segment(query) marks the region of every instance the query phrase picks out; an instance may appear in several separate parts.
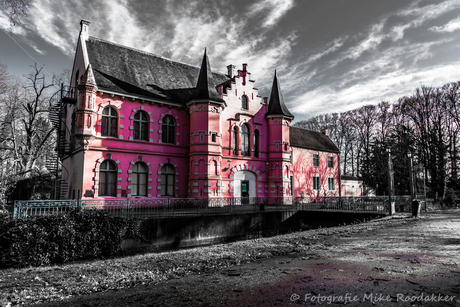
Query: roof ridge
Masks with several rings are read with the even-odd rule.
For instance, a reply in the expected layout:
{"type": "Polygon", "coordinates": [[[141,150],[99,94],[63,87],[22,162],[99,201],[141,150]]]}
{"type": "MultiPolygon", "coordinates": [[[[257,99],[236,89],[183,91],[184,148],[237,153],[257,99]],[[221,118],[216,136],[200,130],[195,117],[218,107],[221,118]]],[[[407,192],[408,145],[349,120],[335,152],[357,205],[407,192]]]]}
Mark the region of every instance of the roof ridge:
{"type": "MultiPolygon", "coordinates": [[[[142,50],[127,46],[112,42],[106,40],[91,36],[90,35],[88,39],[92,39],[106,43],[112,45],[120,47],[125,49],[129,49],[143,54],[154,56],[158,58],[188,66],[200,69],[201,66],[197,66],[193,65],[183,62],[175,60],[170,59],[154,53],[142,50]]],[[[211,72],[217,74],[225,76],[227,75],[224,73],[216,72],[211,70],[211,72]]]]}

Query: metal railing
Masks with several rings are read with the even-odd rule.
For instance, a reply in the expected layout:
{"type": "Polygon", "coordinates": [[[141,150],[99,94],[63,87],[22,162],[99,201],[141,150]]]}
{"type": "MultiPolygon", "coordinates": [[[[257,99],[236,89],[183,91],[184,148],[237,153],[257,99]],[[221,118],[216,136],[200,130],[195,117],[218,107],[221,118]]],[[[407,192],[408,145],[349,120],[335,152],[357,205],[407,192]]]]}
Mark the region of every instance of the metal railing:
{"type": "MultiPolygon", "coordinates": [[[[138,198],[116,199],[82,200],[49,200],[15,201],[14,210],[14,218],[24,218],[44,215],[64,213],[74,208],[89,209],[98,209],[106,211],[109,215],[126,218],[164,218],[182,216],[217,215],[251,213],[266,211],[289,211],[293,210],[314,211],[338,211],[380,213],[389,213],[388,197],[381,197],[320,197],[313,200],[300,197],[257,197],[227,198],[138,198]]],[[[410,212],[411,199],[407,196],[392,197],[398,211],[410,212]]],[[[422,200],[422,211],[424,204],[422,200]]]]}
{"type": "Polygon", "coordinates": [[[26,201],[15,201],[14,210],[14,218],[23,218],[64,213],[75,208],[88,209],[97,209],[104,210],[109,214],[113,216],[128,218],[162,218],[178,216],[215,215],[229,214],[251,213],[269,210],[273,211],[290,210],[296,210],[297,208],[295,203],[291,197],[244,197],[242,198],[139,198],[117,199],[81,200],[48,200],[26,201]]]}

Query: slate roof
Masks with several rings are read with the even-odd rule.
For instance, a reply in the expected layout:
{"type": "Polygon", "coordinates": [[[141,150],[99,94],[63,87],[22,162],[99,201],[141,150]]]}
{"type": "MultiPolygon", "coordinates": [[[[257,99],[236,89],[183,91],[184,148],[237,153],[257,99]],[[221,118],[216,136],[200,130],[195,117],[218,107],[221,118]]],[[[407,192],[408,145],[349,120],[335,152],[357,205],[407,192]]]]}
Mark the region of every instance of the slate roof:
{"type": "MultiPolygon", "coordinates": [[[[133,94],[150,98],[159,98],[167,101],[184,104],[188,101],[194,92],[198,79],[200,68],[171,60],[149,53],[116,44],[92,37],[89,37],[86,43],[89,61],[92,66],[96,83],[99,89],[104,90],[122,93],[133,94]]],[[[230,78],[224,74],[212,72],[208,77],[214,86],[216,86],[229,81],[230,78]]]]}
{"type": "Polygon", "coordinates": [[[294,117],[290,112],[286,106],[283,99],[279,82],[276,75],[276,70],[275,73],[270,98],[268,106],[268,110],[266,115],[270,116],[282,116],[293,119],[294,117]]]}
{"type": "Polygon", "coordinates": [[[206,54],[206,48],[205,50],[196,87],[190,99],[201,99],[210,100],[221,103],[226,103],[220,96],[216,90],[216,86],[213,79],[211,78],[212,74],[208,58],[206,54]]]}
{"type": "Polygon", "coordinates": [[[322,133],[291,126],[289,130],[290,142],[291,146],[299,147],[316,150],[329,152],[336,153],[341,153],[337,147],[328,136],[322,133]]]}

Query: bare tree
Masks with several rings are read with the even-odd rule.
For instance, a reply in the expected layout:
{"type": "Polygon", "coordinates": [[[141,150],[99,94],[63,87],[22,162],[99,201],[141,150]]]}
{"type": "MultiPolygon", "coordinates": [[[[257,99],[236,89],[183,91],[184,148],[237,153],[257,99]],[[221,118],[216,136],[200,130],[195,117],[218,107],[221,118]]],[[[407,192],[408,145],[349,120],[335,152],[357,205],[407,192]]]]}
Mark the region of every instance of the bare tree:
{"type": "Polygon", "coordinates": [[[0,8],[4,11],[5,11],[9,19],[11,28],[20,22],[20,18],[27,15],[29,9],[34,0],[1,0],[0,3],[0,8]]]}

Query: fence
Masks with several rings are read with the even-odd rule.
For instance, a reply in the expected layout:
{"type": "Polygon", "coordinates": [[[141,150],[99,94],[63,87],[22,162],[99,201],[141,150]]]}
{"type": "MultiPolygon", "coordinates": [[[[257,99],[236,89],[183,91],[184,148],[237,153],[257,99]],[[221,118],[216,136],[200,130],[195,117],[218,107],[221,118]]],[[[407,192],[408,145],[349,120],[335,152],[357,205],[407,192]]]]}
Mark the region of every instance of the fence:
{"type": "MultiPolygon", "coordinates": [[[[345,211],[385,213],[389,212],[388,197],[321,197],[311,201],[307,198],[295,197],[245,197],[241,198],[141,198],[86,200],[48,200],[26,201],[15,201],[14,210],[14,218],[23,218],[43,215],[64,213],[75,208],[105,210],[109,215],[126,218],[165,218],[179,216],[218,215],[229,214],[252,213],[264,211],[288,211],[292,210],[325,211],[345,211]]],[[[397,211],[410,212],[410,196],[398,197],[393,198],[397,211]]]]}

